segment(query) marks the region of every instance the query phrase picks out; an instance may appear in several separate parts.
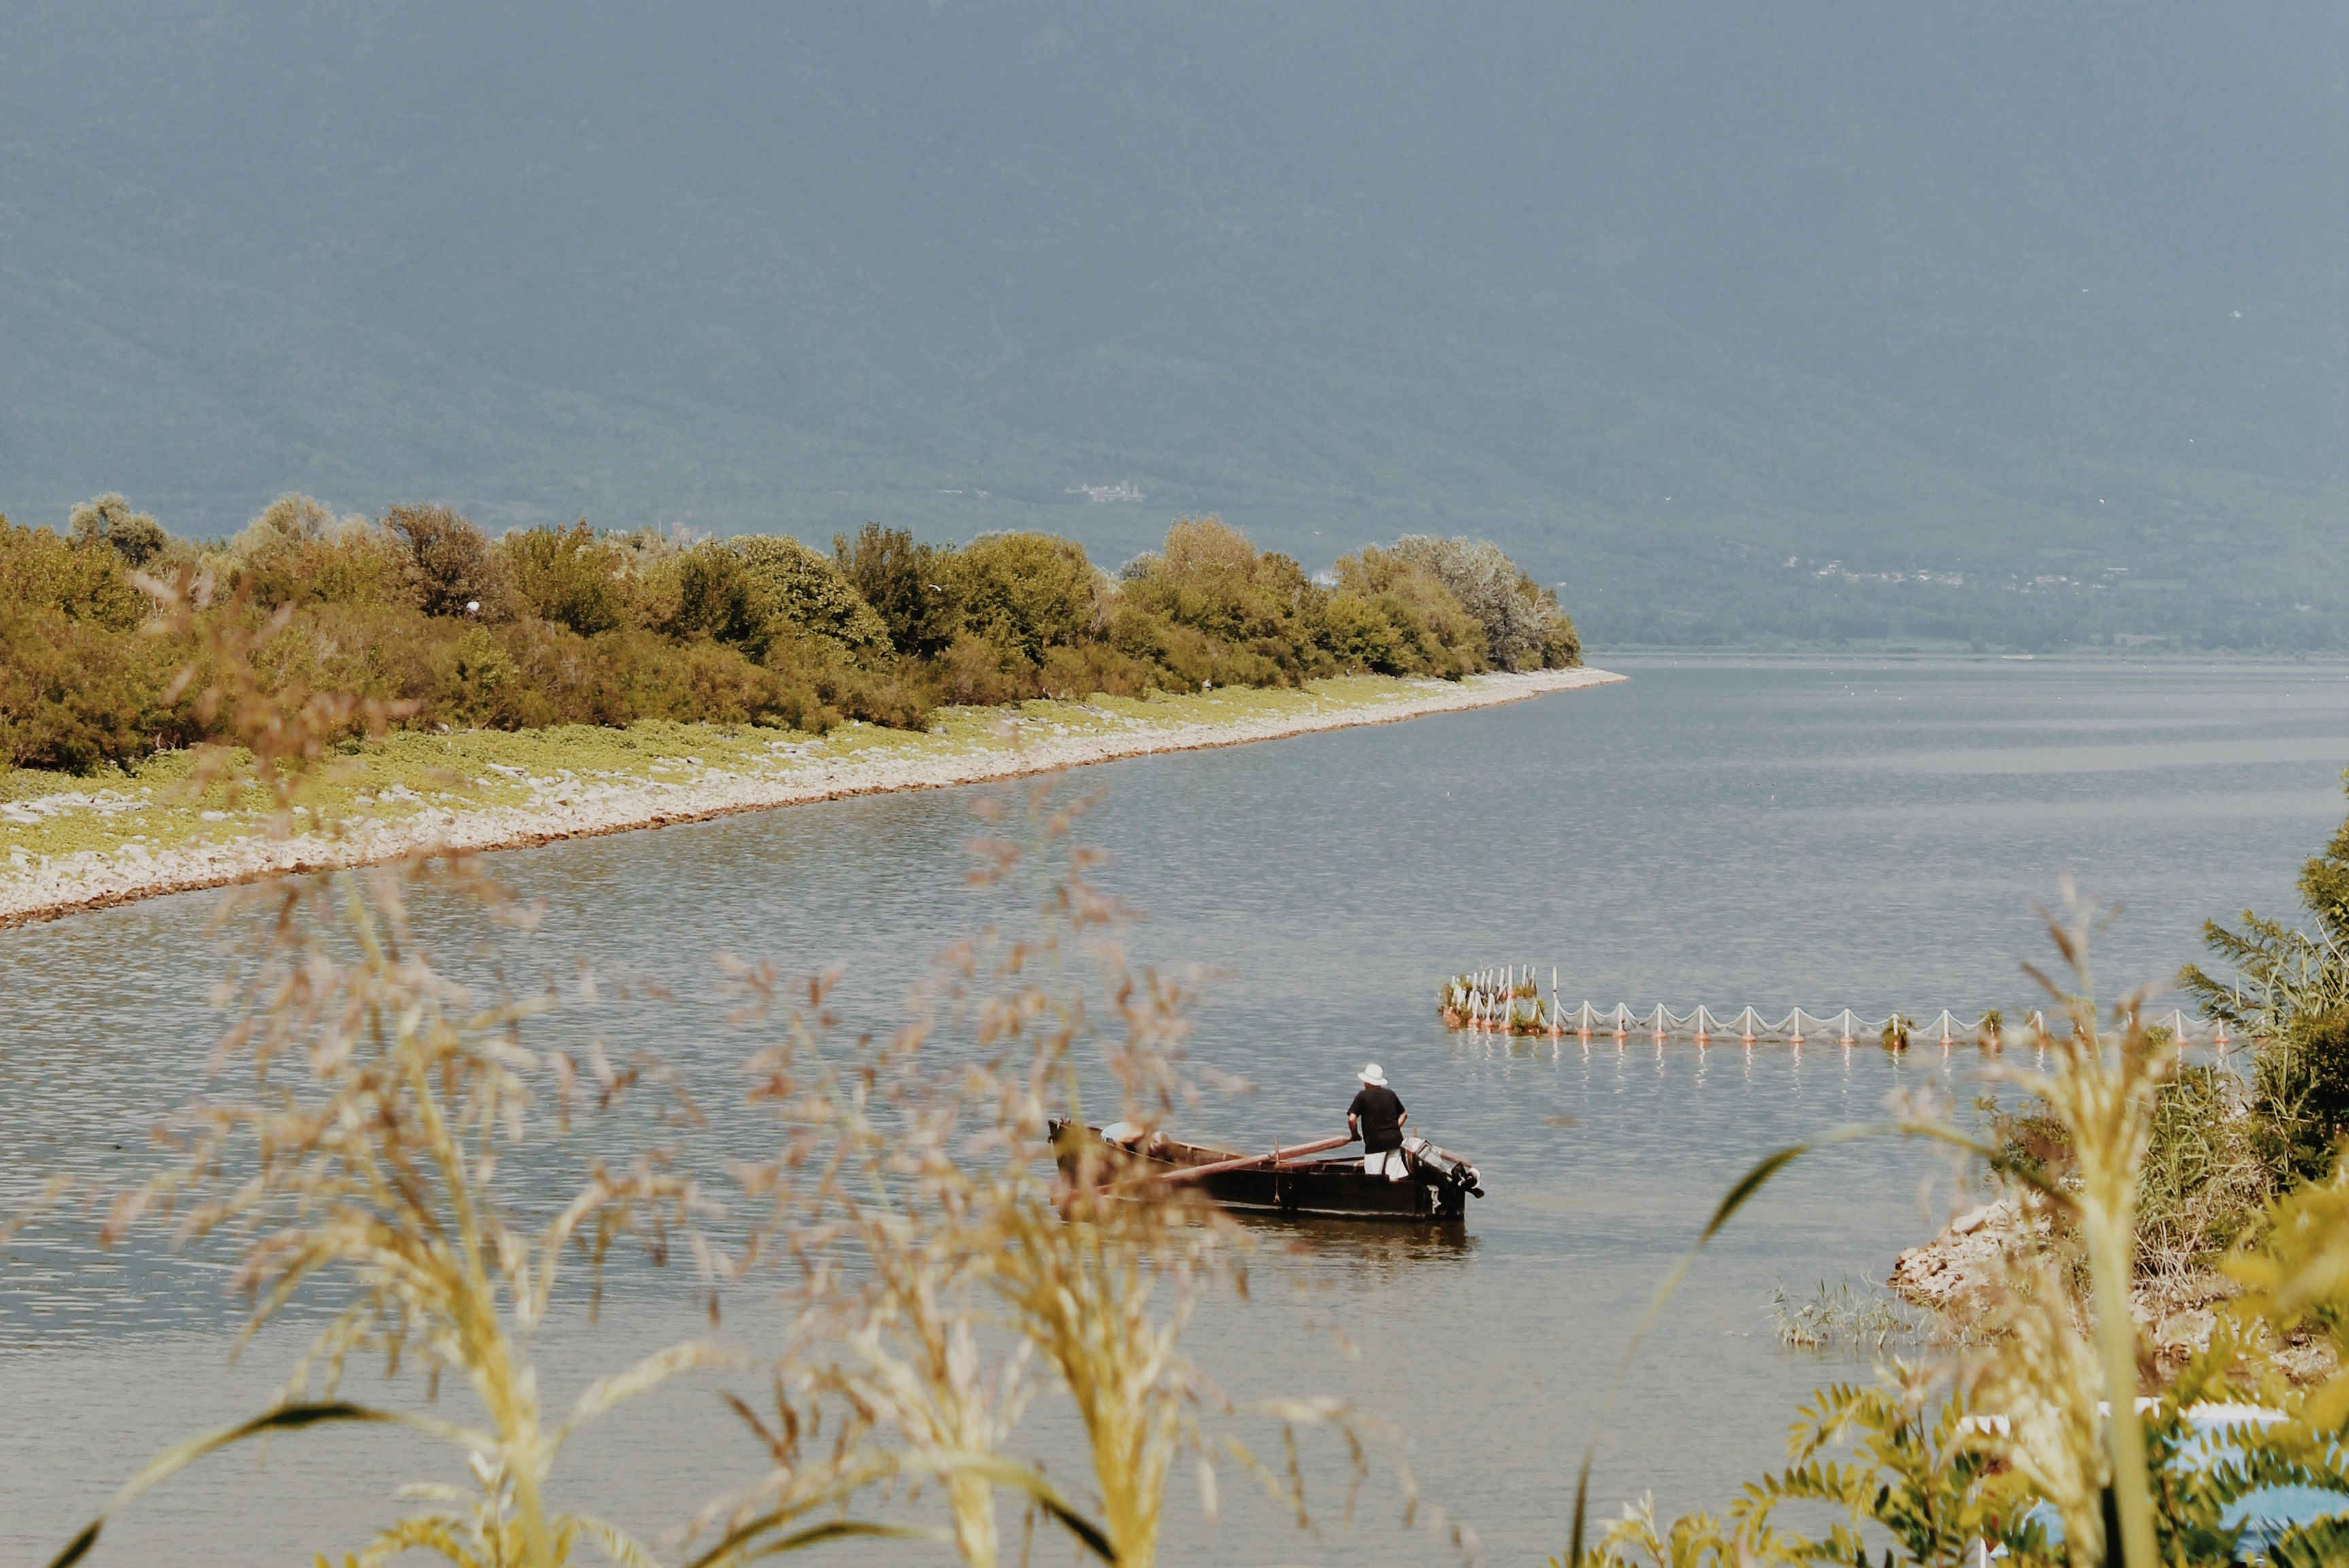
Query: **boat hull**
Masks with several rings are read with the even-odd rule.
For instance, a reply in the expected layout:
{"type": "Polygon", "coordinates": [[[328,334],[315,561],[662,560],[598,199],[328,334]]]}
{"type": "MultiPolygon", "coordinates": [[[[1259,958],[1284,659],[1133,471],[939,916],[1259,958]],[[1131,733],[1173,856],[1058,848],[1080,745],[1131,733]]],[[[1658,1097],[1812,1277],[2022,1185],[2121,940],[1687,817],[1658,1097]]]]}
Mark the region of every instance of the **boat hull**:
{"type": "MultiPolygon", "coordinates": [[[[1187,1184],[1221,1207],[1262,1213],[1433,1223],[1464,1222],[1465,1201],[1473,1185],[1437,1165],[1415,1163],[1410,1175],[1400,1181],[1364,1173],[1360,1157],[1340,1157],[1218,1171],[1187,1179],[1187,1184]]],[[[1113,1146],[1127,1155],[1139,1154],[1156,1173],[1172,1178],[1188,1169],[1241,1159],[1237,1151],[1188,1143],[1159,1134],[1143,1150],[1121,1142],[1113,1146]]],[[[1063,1175],[1075,1180],[1081,1138],[1100,1144],[1105,1153],[1112,1146],[1099,1129],[1076,1130],[1062,1124],[1053,1130],[1063,1175]]]]}
{"type": "Polygon", "coordinates": [[[1235,1171],[1199,1178],[1197,1184],[1211,1201],[1229,1208],[1306,1215],[1376,1220],[1458,1222],[1464,1220],[1464,1191],[1453,1183],[1430,1181],[1414,1174],[1400,1181],[1363,1174],[1359,1159],[1309,1162],[1287,1169],[1235,1171]]]}

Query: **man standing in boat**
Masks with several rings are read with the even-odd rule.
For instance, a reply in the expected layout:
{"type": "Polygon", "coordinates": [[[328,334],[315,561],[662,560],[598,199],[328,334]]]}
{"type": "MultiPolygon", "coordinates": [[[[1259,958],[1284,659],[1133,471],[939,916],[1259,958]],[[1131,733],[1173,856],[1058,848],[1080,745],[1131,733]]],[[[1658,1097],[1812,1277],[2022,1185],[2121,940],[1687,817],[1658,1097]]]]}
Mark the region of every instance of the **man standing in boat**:
{"type": "Polygon", "coordinates": [[[1403,1181],[1408,1173],[1408,1161],[1402,1150],[1402,1127],[1408,1119],[1408,1111],[1387,1081],[1379,1064],[1371,1063],[1357,1077],[1362,1086],[1349,1107],[1347,1117],[1350,1133],[1362,1141],[1365,1150],[1363,1169],[1366,1175],[1384,1175],[1391,1181],[1403,1181]]]}

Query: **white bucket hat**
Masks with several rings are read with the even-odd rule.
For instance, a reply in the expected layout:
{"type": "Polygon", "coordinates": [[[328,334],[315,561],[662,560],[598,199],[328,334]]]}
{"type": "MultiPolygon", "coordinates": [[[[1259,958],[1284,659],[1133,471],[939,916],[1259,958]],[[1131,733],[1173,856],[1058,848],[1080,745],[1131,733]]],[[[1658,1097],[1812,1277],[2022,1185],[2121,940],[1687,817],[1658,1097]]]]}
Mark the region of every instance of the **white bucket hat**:
{"type": "Polygon", "coordinates": [[[1371,1062],[1358,1076],[1358,1081],[1369,1086],[1379,1087],[1387,1087],[1387,1082],[1380,1064],[1371,1062]]]}

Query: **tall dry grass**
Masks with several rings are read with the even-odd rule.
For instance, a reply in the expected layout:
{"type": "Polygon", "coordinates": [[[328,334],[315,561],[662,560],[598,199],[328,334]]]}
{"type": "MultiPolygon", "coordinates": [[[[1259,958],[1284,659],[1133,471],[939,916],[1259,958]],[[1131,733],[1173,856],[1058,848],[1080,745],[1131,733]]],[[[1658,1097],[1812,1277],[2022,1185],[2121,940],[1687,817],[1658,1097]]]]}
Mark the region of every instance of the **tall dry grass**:
{"type": "MultiPolygon", "coordinates": [[[[1048,788],[1030,794],[1019,834],[982,839],[971,880],[1001,894],[1009,918],[945,952],[902,1029],[842,1041],[828,975],[792,985],[774,965],[735,964],[744,1021],[771,1036],[750,1066],[781,1136],[772,1159],[740,1174],[749,1194],[769,1210],[759,1243],[789,1263],[797,1328],[774,1361],[809,1398],[841,1401],[858,1429],[898,1444],[907,1472],[940,1480],[957,1552],[980,1568],[999,1562],[998,1492],[1056,1522],[1101,1560],[1133,1568],[1154,1562],[1171,1473],[1187,1458],[1212,1515],[1221,1465],[1252,1477],[1309,1529],[1296,1437],[1308,1427],[1334,1433],[1358,1483],[1384,1432],[1342,1402],[1322,1399],[1232,1400],[1181,1351],[1183,1330],[1206,1292],[1246,1289],[1241,1232],[1188,1187],[1158,1182],[1138,1159],[1087,1138],[1064,1173],[1055,1136],[1075,1139],[1092,1115],[1154,1130],[1200,1095],[1181,1067],[1190,996],[1183,985],[1129,966],[1113,937],[1131,914],[1089,880],[1099,855],[1072,842],[1083,802],[1061,803],[1048,788]],[[1077,1503],[1014,1452],[1022,1415],[1043,1394],[1067,1398],[1085,1436],[1091,1497],[1077,1503]],[[1280,1436],[1283,1463],[1267,1463],[1234,1430],[1241,1418],[1268,1420],[1280,1436]]],[[[726,1516],[727,1542],[740,1549],[785,1535],[792,1522],[763,1519],[757,1493],[726,1516]]]]}
{"type": "MultiPolygon", "coordinates": [[[[1217,1466],[1237,1466],[1309,1528],[1297,1437],[1307,1427],[1334,1432],[1358,1486],[1381,1429],[1337,1400],[1228,1398],[1181,1351],[1183,1330],[1207,1291],[1246,1288],[1237,1231],[1188,1189],[1157,1182],[1130,1156],[1093,1144],[1065,1180],[1056,1160],[1055,1122],[1082,1126],[1092,1096],[1148,1128],[1197,1099],[1180,1063],[1190,997],[1183,986],[1127,965],[1114,936],[1130,913],[1089,880],[1100,858],[1071,837],[1082,809],[1040,789],[1016,836],[982,840],[974,876],[1012,916],[945,952],[902,1030],[844,1039],[828,1004],[833,977],[788,985],[774,965],[728,964],[740,1024],[766,1037],[748,1062],[750,1091],[776,1128],[771,1156],[735,1172],[749,1222],[723,1247],[705,1229],[719,1209],[687,1170],[699,1113],[659,1062],[534,1044],[552,994],[478,994],[431,959],[408,914],[419,882],[484,920],[525,930],[533,918],[465,861],[423,861],[284,884],[267,894],[255,947],[223,994],[232,1018],[202,1086],[171,1124],[165,1168],[114,1196],[101,1231],[109,1244],[145,1226],[234,1257],[233,1284],[252,1303],[243,1345],[315,1288],[340,1304],[293,1364],[277,1400],[248,1420],[175,1444],[137,1472],[55,1561],[79,1561],[119,1509],[201,1459],[247,1439],[336,1423],[392,1425],[432,1434],[463,1454],[465,1485],[422,1480],[401,1491],[421,1506],[359,1547],[360,1564],[421,1550],[461,1564],[555,1568],[586,1547],[636,1568],[658,1562],[654,1546],[610,1520],[555,1509],[550,1492],[565,1443],[580,1429],[680,1373],[767,1363],[772,1408],[725,1395],[770,1461],[760,1486],[711,1502],[679,1537],[694,1568],[720,1568],[858,1535],[938,1539],[975,1565],[999,1562],[999,1495],[1065,1530],[1084,1551],[1126,1568],[1154,1561],[1170,1475],[1187,1458],[1212,1513],[1217,1466]],[[543,1406],[533,1348],[563,1280],[577,1270],[592,1312],[605,1261],[629,1244],[657,1265],[683,1251],[712,1285],[781,1267],[792,1330],[754,1355],[704,1339],[671,1346],[595,1382],[564,1412],[543,1406]],[[1038,1397],[1068,1398],[1088,1439],[1089,1486],[1074,1500],[1017,1450],[1020,1419],[1038,1397]],[[586,1139],[608,1118],[650,1116],[656,1130],[628,1161],[587,1160],[576,1184],[550,1198],[552,1133],[586,1139]],[[947,1527],[849,1517],[854,1499],[916,1507],[925,1487],[943,1497],[947,1527]],[[347,1398],[346,1368],[371,1357],[422,1403],[347,1398]],[[1237,1434],[1251,1419],[1272,1423],[1284,1463],[1265,1462],[1237,1434]],[[470,1389],[479,1419],[452,1419],[435,1405],[444,1379],[470,1389]]],[[[205,757],[198,774],[262,791],[290,819],[354,710],[336,699],[254,676],[272,632],[266,622],[216,637],[182,677],[235,736],[205,757]]]]}
{"type": "MultiPolygon", "coordinates": [[[[557,1201],[535,1197],[549,1173],[527,1169],[544,1132],[667,1098],[657,1062],[610,1062],[599,1046],[584,1058],[529,1044],[524,1026],[553,1006],[549,994],[478,995],[433,961],[408,919],[408,886],[423,880],[509,926],[533,918],[464,863],[419,862],[285,882],[259,895],[254,944],[221,988],[229,1023],[205,1072],[162,1130],[162,1168],[111,1197],[98,1238],[112,1246],[144,1226],[231,1257],[233,1287],[251,1303],[239,1351],[313,1285],[341,1304],[295,1361],[275,1401],[246,1421],[176,1443],[134,1474],[54,1561],[61,1567],[86,1556],[119,1510],[200,1459],[250,1439],[344,1422],[405,1427],[449,1442],[463,1453],[471,1489],[423,1481],[405,1494],[440,1505],[407,1515],[364,1544],[361,1563],[423,1549],[455,1563],[556,1568],[585,1540],[616,1563],[650,1564],[650,1549],[607,1520],[550,1509],[547,1484],[564,1446],[580,1429],[678,1373],[727,1359],[709,1343],[679,1344],[594,1382],[565,1412],[543,1408],[532,1350],[569,1255],[595,1280],[616,1247],[631,1242],[659,1264],[713,1209],[657,1141],[623,1164],[589,1158],[580,1181],[557,1201]],[[429,1406],[445,1377],[463,1382],[479,1404],[480,1424],[343,1397],[346,1367],[361,1355],[421,1376],[429,1406]]],[[[299,808],[305,784],[335,763],[330,743],[350,722],[388,720],[347,695],[264,682],[255,671],[280,619],[211,622],[174,683],[228,731],[201,757],[195,779],[263,792],[281,831],[299,808]]],[[[192,622],[202,593],[185,573],[167,601],[192,622]]]]}
{"type": "MultiPolygon", "coordinates": [[[[617,1563],[649,1563],[650,1550],[606,1520],[550,1509],[546,1486],[563,1447],[579,1429],[677,1373],[726,1359],[714,1344],[678,1345],[595,1381],[565,1412],[543,1408],[532,1350],[570,1255],[591,1275],[626,1242],[661,1262],[711,1207],[657,1150],[618,1165],[590,1160],[583,1181],[558,1202],[532,1202],[516,1171],[540,1122],[615,1112],[624,1099],[657,1093],[656,1074],[529,1047],[522,1025],[549,1006],[545,995],[478,996],[435,965],[413,938],[399,872],[387,870],[295,886],[277,894],[259,954],[246,970],[204,1088],[166,1124],[166,1167],[113,1198],[99,1233],[109,1245],[151,1223],[182,1244],[222,1248],[233,1258],[233,1286],[252,1302],[240,1348],[315,1284],[343,1302],[295,1360],[275,1403],[251,1420],[181,1443],[139,1471],[56,1562],[77,1562],[120,1506],[197,1459],[253,1436],[338,1422],[393,1424],[425,1432],[459,1448],[476,1483],[469,1501],[437,1486],[417,1494],[445,1505],[407,1516],[366,1543],[362,1563],[419,1548],[450,1560],[552,1568],[588,1539],[617,1563]],[[422,1375],[428,1399],[444,1377],[461,1381],[475,1398],[480,1425],[413,1409],[354,1403],[341,1392],[347,1363],[362,1356],[422,1375]]],[[[462,892],[487,892],[461,869],[440,878],[462,892]]]]}

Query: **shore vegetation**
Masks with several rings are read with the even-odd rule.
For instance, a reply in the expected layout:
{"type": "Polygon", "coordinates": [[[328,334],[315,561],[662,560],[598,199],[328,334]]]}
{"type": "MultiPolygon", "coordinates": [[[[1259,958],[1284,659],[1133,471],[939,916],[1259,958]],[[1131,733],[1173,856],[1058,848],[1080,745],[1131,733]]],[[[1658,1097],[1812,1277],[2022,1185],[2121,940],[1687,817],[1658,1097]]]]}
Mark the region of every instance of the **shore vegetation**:
{"type": "MultiPolygon", "coordinates": [[[[2222,978],[2189,966],[2181,983],[2248,1042],[2248,1064],[2190,1062],[2132,997],[2099,1016],[2087,957],[2095,912],[2049,925],[2065,967],[2048,985],[2055,1021],[2024,1042],[2052,1071],[1996,1060],[1988,1073],[2021,1092],[1983,1144],[1921,1106],[1890,1127],[1847,1129],[1767,1158],[1722,1203],[1707,1240],[1776,1171],[1816,1148],[1865,1136],[1930,1137],[1968,1150],[1988,1172],[2008,1222],[1941,1354],[1889,1360],[1875,1382],[1820,1389],[1789,1432],[1790,1468],[1745,1485],[1726,1509],[1663,1521],[1643,1498],[1586,1546],[1579,1513],[1566,1563],[1667,1567],[1895,1561],[1956,1567],[1998,1547],[2015,1563],[2337,1563],[2349,1560],[2349,1530],[2339,1514],[2288,1528],[2261,1526],[2246,1500],[2281,1487],[2349,1496],[2349,1119],[2342,1022],[2349,985],[2349,823],[2302,872],[2304,930],[2245,911],[2239,930],[2211,923],[2205,942],[2234,972],[2222,978]],[[2181,1306],[2200,1321],[2186,1344],[2169,1336],[2181,1306]],[[1804,1527],[1780,1522],[1791,1503],[1804,1527]]],[[[1786,1344],[1826,1344],[1849,1314],[1823,1289],[1818,1302],[1776,1314],[1786,1344]]]]}
{"type": "Polygon", "coordinates": [[[206,648],[223,624],[272,631],[254,674],[267,690],[331,690],[397,708],[393,727],[432,731],[672,721],[768,726],[819,735],[847,720],[921,730],[938,707],[1244,686],[1283,687],[1351,673],[1442,677],[1576,665],[1580,645],[1557,601],[1488,543],[1418,537],[1342,559],[1330,584],[1212,517],[1175,521],[1161,551],[1106,573],[1075,542],[1034,532],[988,534],[959,546],[930,544],[874,523],[823,550],[780,534],[715,540],[655,530],[515,529],[493,539],[447,505],[394,505],[377,516],[340,515],[306,495],[284,495],[225,542],[183,540],[111,493],[71,511],[66,532],[0,521],[0,766],[83,774],[232,733],[196,700],[211,685],[206,648]]]}
{"type": "MultiPolygon", "coordinates": [[[[2043,1072],[2000,1061],[1990,1071],[2029,1097],[2044,1136],[2035,1145],[1980,1143],[1931,1106],[1912,1105],[1893,1123],[1841,1129],[1765,1158],[1730,1191],[1697,1245],[1702,1250],[1776,1173],[1816,1150],[1870,1136],[1932,1139],[1969,1152],[2024,1215],[1967,1331],[1940,1354],[1888,1358],[1874,1379],[1817,1390],[1789,1429],[1789,1467],[1743,1485],[1724,1508],[1663,1520],[1645,1497],[1590,1539],[1579,1501],[1568,1549],[1552,1568],[1731,1568],[1731,1564],[1894,1562],[1956,1568],[1997,1551],[2016,1565],[2335,1563],[2349,1552],[2349,1531],[2336,1519],[2269,1527],[2242,1505],[2280,1487],[2349,1495],[2349,1375],[2334,1371],[2349,1316],[2349,1172],[2339,1152],[2323,1176],[2264,1198],[2217,1261],[2236,1293],[2199,1348],[2168,1377],[2130,1291],[2148,1235],[2176,1223],[2145,1201],[2161,1189],[2159,1144],[2197,1115],[2226,1115],[2190,1078],[2167,1032],[2147,1024],[2134,997],[2104,1011],[2095,1001],[2087,951],[2097,916],[2086,908],[2049,927],[2064,961],[2056,1027],[2032,1031],[2043,1072]],[[2313,1335],[2333,1352],[2314,1377],[2282,1352],[2313,1335]]],[[[1634,1334],[1633,1347],[1687,1271],[1682,1264],[1634,1334]]],[[[1797,1313],[1792,1344],[1821,1339],[1797,1313]]]]}

